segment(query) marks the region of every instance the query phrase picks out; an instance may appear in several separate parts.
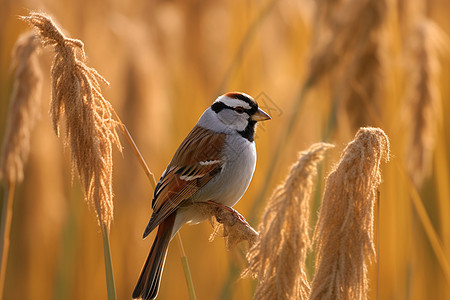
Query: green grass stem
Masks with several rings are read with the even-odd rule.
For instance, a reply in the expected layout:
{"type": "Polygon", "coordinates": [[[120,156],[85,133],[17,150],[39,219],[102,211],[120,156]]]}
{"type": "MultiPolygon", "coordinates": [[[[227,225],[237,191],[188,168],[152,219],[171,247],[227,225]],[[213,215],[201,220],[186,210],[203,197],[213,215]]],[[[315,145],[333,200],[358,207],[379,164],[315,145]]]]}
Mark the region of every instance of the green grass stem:
{"type": "Polygon", "coordinates": [[[187,257],[184,251],[184,248],[182,242],[180,233],[178,231],[177,236],[177,238],[179,243],[179,247],[181,255],[181,260],[186,281],[187,287],[188,287],[189,297],[190,300],[196,300],[196,296],[192,279],[189,266],[187,257]]]}
{"type": "Polygon", "coordinates": [[[110,249],[109,236],[109,231],[106,224],[102,224],[101,228],[103,239],[104,256],[105,264],[106,283],[107,287],[107,292],[108,300],[115,300],[117,299],[113,272],[112,262],[110,249]]]}

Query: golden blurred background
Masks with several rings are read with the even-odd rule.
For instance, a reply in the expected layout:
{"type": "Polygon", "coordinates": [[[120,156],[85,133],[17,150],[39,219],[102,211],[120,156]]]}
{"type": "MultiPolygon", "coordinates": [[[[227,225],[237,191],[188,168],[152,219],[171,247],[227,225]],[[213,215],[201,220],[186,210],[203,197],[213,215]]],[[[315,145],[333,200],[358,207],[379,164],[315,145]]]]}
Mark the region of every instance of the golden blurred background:
{"type": "MultiPolygon", "coordinates": [[[[354,121],[382,128],[391,139],[392,161],[383,165],[378,215],[376,227],[378,262],[370,265],[370,299],[450,299],[450,278],[446,272],[450,255],[450,185],[449,166],[450,120],[445,117],[450,108],[450,53],[445,44],[440,51],[430,51],[430,65],[437,67],[428,78],[424,90],[437,90],[440,95],[429,92],[436,108],[424,119],[408,116],[410,75],[419,68],[414,58],[415,49],[421,46],[409,40],[411,23],[425,18],[446,32],[450,32],[449,2],[440,0],[421,1],[389,0],[378,2],[384,5],[379,31],[364,38],[376,45],[377,71],[359,64],[361,74],[348,81],[344,75],[352,67],[352,46],[343,53],[328,53],[347,63],[328,71],[304,95],[291,136],[285,145],[268,185],[266,181],[276,147],[285,132],[310,70],[311,62],[328,28],[332,35],[337,26],[330,14],[343,14],[337,21],[345,19],[349,3],[356,0],[208,1],[101,0],[97,1],[43,0],[0,0],[0,134],[4,133],[14,71],[9,68],[12,48],[18,36],[30,28],[17,17],[36,10],[50,14],[69,36],[84,41],[89,66],[96,68],[111,84],[102,90],[129,129],[155,176],[160,176],[181,141],[216,97],[228,91],[243,91],[253,96],[273,119],[259,126],[257,133],[258,164],[252,183],[236,207],[256,228],[264,201],[257,197],[263,187],[268,186],[269,193],[284,177],[290,164],[296,160],[298,151],[307,149],[313,142],[326,141],[336,145],[320,168],[312,214],[315,221],[325,178],[341,152],[357,131],[354,121]],[[408,154],[417,144],[408,143],[409,135],[423,123],[432,128],[421,133],[432,140],[426,148],[430,156],[430,172],[416,182],[417,189],[445,256],[439,261],[411,198],[416,191],[403,170],[409,170],[411,179],[424,171],[409,168],[411,158],[408,154]],[[362,103],[342,105],[346,84],[367,91],[362,103]],[[326,5],[341,5],[336,10],[326,5]]],[[[4,299],[107,299],[101,234],[94,214],[87,209],[77,177],[71,174],[69,152],[53,132],[49,116],[51,47],[41,52],[41,66],[44,72],[41,117],[31,135],[31,152],[25,171],[25,180],[16,189],[4,299]]],[[[151,213],[152,186],[123,138],[124,152],[114,152],[114,220],[111,227],[111,249],[118,299],[129,299],[155,234],[143,241],[141,237],[151,213]]],[[[196,226],[185,226],[181,232],[198,299],[252,299],[253,279],[239,279],[239,274],[245,267],[245,245],[228,252],[221,237],[209,242],[212,227],[206,222],[196,226]]],[[[158,299],[188,299],[178,246],[174,239],[169,249],[158,299]]],[[[363,23],[346,30],[357,35],[363,23]]],[[[360,22],[369,21],[362,14],[360,22]]]]}

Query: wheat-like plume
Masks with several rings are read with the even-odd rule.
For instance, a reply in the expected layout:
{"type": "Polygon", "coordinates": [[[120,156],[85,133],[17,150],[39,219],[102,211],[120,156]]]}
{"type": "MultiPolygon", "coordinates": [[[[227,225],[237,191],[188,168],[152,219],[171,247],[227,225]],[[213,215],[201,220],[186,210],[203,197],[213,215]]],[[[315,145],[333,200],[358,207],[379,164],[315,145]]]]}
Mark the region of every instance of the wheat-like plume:
{"type": "Polygon", "coordinates": [[[259,279],[254,297],[254,299],[307,299],[309,292],[309,283],[306,273],[305,263],[307,252],[310,248],[309,225],[309,202],[313,187],[313,180],[317,172],[317,165],[323,158],[325,151],[335,146],[325,143],[319,143],[313,145],[306,151],[300,153],[298,161],[293,164],[284,183],[276,188],[266,207],[262,220],[258,228],[260,236],[256,243],[247,254],[249,265],[242,276],[250,275],[259,279]]]}
{"type": "Polygon", "coordinates": [[[387,14],[387,5],[385,0],[366,0],[364,5],[360,8],[361,18],[359,26],[363,26],[364,31],[359,32],[356,42],[353,47],[348,49],[348,53],[344,54],[348,57],[348,62],[343,69],[343,74],[340,81],[338,82],[339,90],[337,98],[347,113],[348,118],[352,131],[361,127],[375,124],[380,122],[379,110],[382,85],[383,62],[382,55],[382,33],[381,26],[387,14]]]}
{"type": "Polygon", "coordinates": [[[33,32],[23,34],[19,37],[13,50],[12,59],[12,66],[16,68],[13,87],[8,114],[8,121],[2,148],[2,154],[0,160],[1,170],[1,174],[4,180],[8,183],[21,182],[24,176],[23,173],[24,165],[30,150],[30,138],[32,129],[39,115],[40,101],[42,82],[42,72],[39,65],[38,56],[39,43],[33,32]]]}
{"type": "Polygon", "coordinates": [[[117,122],[113,120],[113,109],[111,104],[101,95],[100,82],[108,84],[106,80],[94,69],[86,66],[84,62],[85,58],[83,43],[79,40],[67,38],[55,24],[50,17],[39,13],[32,13],[27,17],[22,17],[36,28],[44,45],[54,46],[55,56],[51,70],[52,82],[52,98],[50,111],[52,116],[54,129],[59,137],[61,115],[65,114],[66,139],[71,153],[73,168],[78,173],[88,205],[94,208],[99,224],[109,226],[113,216],[112,165],[112,147],[114,143],[121,149],[120,143],[116,130],[117,122]],[[81,60],[77,58],[81,54],[81,60]]]}
{"type": "Polygon", "coordinates": [[[317,82],[325,73],[330,72],[338,65],[342,65],[346,66],[348,59],[355,55],[355,51],[360,51],[362,54],[367,53],[365,42],[372,38],[371,33],[378,30],[384,18],[386,8],[386,4],[384,0],[379,1],[375,0],[353,0],[349,1],[319,1],[315,18],[322,21],[326,17],[326,23],[316,26],[316,36],[324,36],[324,38],[318,38],[318,43],[315,48],[310,59],[310,67],[307,81],[311,83],[317,82]],[[325,13],[319,9],[327,9],[325,13]]]}
{"type": "Polygon", "coordinates": [[[315,19],[320,22],[324,25],[332,27],[335,20],[334,20],[333,16],[335,12],[340,6],[344,0],[317,0],[316,2],[315,0],[316,6],[315,16],[316,15],[315,19]]]}
{"type": "Polygon", "coordinates": [[[335,21],[334,15],[341,5],[344,0],[315,0],[314,19],[314,25],[313,29],[314,33],[311,38],[312,38],[312,48],[320,47],[321,43],[325,42],[329,39],[332,33],[332,29],[336,20],[335,21]]]}
{"type": "Polygon", "coordinates": [[[411,34],[408,50],[408,71],[409,77],[404,108],[405,123],[408,124],[408,136],[406,160],[408,170],[411,177],[416,184],[420,186],[425,178],[430,175],[432,163],[432,155],[435,145],[438,124],[442,118],[441,113],[441,103],[440,94],[438,86],[440,69],[439,54],[447,44],[446,37],[442,30],[432,21],[428,19],[419,17],[411,34]]]}
{"type": "Polygon", "coordinates": [[[347,145],[343,152],[339,163],[328,177],[319,216],[314,235],[314,240],[316,247],[316,269],[311,286],[310,299],[326,299],[347,300],[354,299],[358,300],[367,298],[367,292],[368,284],[366,259],[374,260],[375,252],[373,237],[373,230],[374,208],[378,188],[381,181],[380,166],[381,159],[388,160],[390,151],[388,138],[382,130],[377,128],[361,128],[357,133],[353,141],[347,145]]]}

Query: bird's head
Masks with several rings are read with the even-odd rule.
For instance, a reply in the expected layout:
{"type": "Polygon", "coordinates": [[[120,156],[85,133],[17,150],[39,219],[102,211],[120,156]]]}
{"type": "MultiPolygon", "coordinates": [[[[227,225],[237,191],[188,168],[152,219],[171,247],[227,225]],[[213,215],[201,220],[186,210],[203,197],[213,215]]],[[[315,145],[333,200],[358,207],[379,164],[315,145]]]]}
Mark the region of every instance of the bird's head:
{"type": "Polygon", "coordinates": [[[269,115],[259,108],[257,102],[250,96],[244,93],[236,92],[230,92],[218,97],[212,105],[211,108],[216,114],[219,121],[229,128],[235,130],[250,141],[254,141],[254,129],[257,122],[271,119],[269,115]]]}

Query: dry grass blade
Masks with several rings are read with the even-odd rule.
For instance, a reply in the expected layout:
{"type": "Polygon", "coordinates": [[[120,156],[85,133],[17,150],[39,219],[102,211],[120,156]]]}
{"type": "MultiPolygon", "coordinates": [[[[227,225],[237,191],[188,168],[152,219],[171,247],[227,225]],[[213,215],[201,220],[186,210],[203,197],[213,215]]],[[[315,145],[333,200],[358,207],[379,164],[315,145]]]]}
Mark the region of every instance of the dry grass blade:
{"type": "Polygon", "coordinates": [[[388,160],[390,151],[388,138],[382,130],[377,128],[360,128],[353,141],[349,143],[343,152],[339,163],[328,177],[318,220],[315,231],[314,238],[316,246],[316,269],[311,288],[310,299],[366,299],[368,286],[366,258],[375,259],[375,251],[373,239],[373,228],[374,208],[378,187],[381,181],[380,166],[381,159],[388,160]]]}
{"type": "Polygon", "coordinates": [[[266,207],[261,223],[258,229],[260,236],[256,244],[252,247],[247,255],[249,265],[242,276],[250,275],[259,279],[254,298],[257,299],[307,299],[309,292],[309,283],[306,273],[305,263],[307,252],[310,248],[309,225],[309,201],[313,188],[313,180],[317,173],[317,165],[323,158],[325,151],[335,146],[329,144],[319,143],[311,146],[309,150],[300,153],[299,159],[291,168],[288,176],[283,184],[276,188],[266,207]]]}
{"type": "Polygon", "coordinates": [[[113,120],[113,109],[111,104],[101,95],[100,82],[107,83],[105,79],[95,70],[85,65],[83,61],[85,57],[82,41],[67,38],[47,15],[32,12],[29,17],[22,17],[37,29],[44,45],[54,45],[55,55],[51,71],[52,79],[52,94],[51,111],[55,132],[59,135],[60,122],[61,116],[64,112],[66,119],[66,139],[70,148],[73,166],[78,174],[84,190],[85,197],[89,205],[95,209],[99,224],[104,224],[109,228],[113,215],[112,170],[113,166],[112,157],[112,147],[114,143],[121,149],[120,143],[116,130],[117,122],[113,120]],[[81,54],[81,60],[77,58],[81,54]]]}
{"type": "Polygon", "coordinates": [[[12,60],[16,70],[8,115],[8,121],[2,148],[2,155],[0,161],[2,178],[8,183],[23,181],[23,169],[30,150],[30,141],[31,131],[39,114],[41,90],[42,84],[42,72],[39,65],[38,56],[39,42],[33,33],[29,32],[20,36],[14,48],[13,53],[12,60]]]}
{"type": "Polygon", "coordinates": [[[407,145],[406,162],[408,171],[413,180],[416,185],[420,186],[425,178],[430,175],[432,162],[432,155],[435,145],[438,124],[442,118],[441,113],[441,103],[440,94],[438,86],[440,69],[439,54],[442,50],[448,44],[445,33],[432,21],[421,17],[417,22],[411,35],[408,52],[409,56],[408,63],[410,78],[407,89],[404,109],[405,123],[408,127],[409,136],[407,145]]]}

